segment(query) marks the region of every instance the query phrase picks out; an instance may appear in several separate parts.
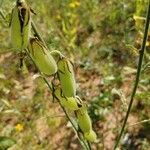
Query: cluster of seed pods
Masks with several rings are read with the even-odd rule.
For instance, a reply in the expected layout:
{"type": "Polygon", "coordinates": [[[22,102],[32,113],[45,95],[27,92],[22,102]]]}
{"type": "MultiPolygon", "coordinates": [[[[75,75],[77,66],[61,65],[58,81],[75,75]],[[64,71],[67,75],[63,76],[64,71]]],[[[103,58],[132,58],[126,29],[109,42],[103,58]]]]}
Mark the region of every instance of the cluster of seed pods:
{"type": "Polygon", "coordinates": [[[25,0],[18,0],[15,7],[14,7],[12,11],[11,24],[11,40],[13,48],[21,51],[27,48],[30,54],[36,65],[40,71],[41,72],[46,75],[57,75],[59,82],[59,86],[53,87],[54,91],[53,92],[53,96],[60,102],[63,107],[69,111],[73,111],[75,114],[78,123],[79,129],[87,140],[92,142],[96,141],[96,135],[92,128],[92,123],[87,111],[87,106],[76,94],[76,84],[73,65],[70,60],[63,56],[59,57],[59,60],[57,61],[54,59],[50,52],[44,45],[37,37],[30,37],[31,23],[31,11],[30,7],[26,4],[25,0]]]}

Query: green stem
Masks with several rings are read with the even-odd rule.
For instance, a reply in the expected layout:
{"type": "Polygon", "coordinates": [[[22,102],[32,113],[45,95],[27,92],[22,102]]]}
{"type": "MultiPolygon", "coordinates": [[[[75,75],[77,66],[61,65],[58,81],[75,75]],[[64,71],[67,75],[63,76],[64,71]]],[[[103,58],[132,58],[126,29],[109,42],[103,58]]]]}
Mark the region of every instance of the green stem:
{"type": "Polygon", "coordinates": [[[35,34],[39,39],[39,41],[40,39],[47,48],[47,46],[45,42],[40,33],[39,33],[37,28],[34,22],[32,21],[31,20],[31,25],[33,30],[35,34]]]}
{"type": "Polygon", "coordinates": [[[0,10],[0,14],[3,20],[7,20],[6,19],[2,11],[3,10],[0,10]]]}
{"type": "Polygon", "coordinates": [[[139,60],[138,65],[136,76],[135,82],[132,93],[130,101],[126,115],[123,123],[122,128],[115,144],[114,149],[115,150],[118,146],[122,136],[125,129],[126,124],[130,113],[131,109],[134,99],[138,85],[141,72],[142,65],[144,53],[145,49],[146,43],[148,32],[149,27],[150,15],[150,0],[149,1],[149,3],[147,13],[146,22],[145,27],[143,40],[142,45],[140,52],[139,60]]]}
{"type": "Polygon", "coordinates": [[[88,140],[87,143],[88,146],[87,146],[89,150],[92,150],[91,144],[88,140]]]}

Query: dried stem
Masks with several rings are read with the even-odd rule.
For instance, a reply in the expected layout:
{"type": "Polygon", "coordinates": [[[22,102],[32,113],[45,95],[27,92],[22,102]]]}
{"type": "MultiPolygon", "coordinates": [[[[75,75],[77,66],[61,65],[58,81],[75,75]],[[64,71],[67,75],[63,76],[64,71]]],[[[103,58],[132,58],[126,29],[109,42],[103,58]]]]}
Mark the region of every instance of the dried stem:
{"type": "Polygon", "coordinates": [[[137,122],[133,124],[127,126],[127,128],[132,127],[138,125],[140,125],[144,123],[150,122],[150,119],[145,119],[147,120],[143,120],[139,122],[137,122]]]}

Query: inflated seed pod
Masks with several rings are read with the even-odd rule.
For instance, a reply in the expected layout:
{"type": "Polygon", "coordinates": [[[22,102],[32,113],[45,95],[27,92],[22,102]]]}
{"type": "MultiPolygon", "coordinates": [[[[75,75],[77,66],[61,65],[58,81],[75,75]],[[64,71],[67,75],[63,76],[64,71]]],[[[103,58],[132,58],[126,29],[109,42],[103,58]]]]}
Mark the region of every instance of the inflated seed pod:
{"type": "Polygon", "coordinates": [[[73,67],[72,63],[66,58],[63,58],[59,60],[57,64],[58,66],[58,74],[61,86],[62,91],[65,97],[75,97],[76,93],[76,82],[75,80],[73,67]]]}
{"type": "Polygon", "coordinates": [[[46,48],[40,40],[36,38],[31,38],[29,44],[28,49],[35,63],[41,72],[47,75],[51,75],[56,73],[57,71],[57,65],[54,59],[50,54],[49,50],[46,49],[46,48]]]}
{"type": "Polygon", "coordinates": [[[11,41],[12,45],[14,48],[14,49],[18,50],[22,50],[26,48],[27,48],[28,42],[29,42],[29,38],[31,26],[31,22],[30,7],[26,4],[25,0],[19,0],[16,2],[16,6],[15,6],[12,11],[10,24],[11,28],[11,41]]]}
{"type": "Polygon", "coordinates": [[[89,132],[92,128],[92,125],[91,120],[88,114],[87,109],[85,105],[84,104],[81,108],[76,111],[75,112],[78,122],[78,124],[80,128],[83,133],[89,132]]]}
{"type": "Polygon", "coordinates": [[[93,130],[89,130],[91,131],[84,133],[84,135],[85,139],[91,142],[95,142],[97,140],[97,136],[95,132],[93,130]]]}
{"type": "Polygon", "coordinates": [[[58,89],[55,89],[54,94],[56,99],[59,100],[59,101],[63,107],[69,110],[74,111],[80,109],[82,107],[82,103],[81,100],[80,102],[78,98],[70,97],[64,97],[62,94],[62,92],[60,88],[56,88],[58,89]]]}

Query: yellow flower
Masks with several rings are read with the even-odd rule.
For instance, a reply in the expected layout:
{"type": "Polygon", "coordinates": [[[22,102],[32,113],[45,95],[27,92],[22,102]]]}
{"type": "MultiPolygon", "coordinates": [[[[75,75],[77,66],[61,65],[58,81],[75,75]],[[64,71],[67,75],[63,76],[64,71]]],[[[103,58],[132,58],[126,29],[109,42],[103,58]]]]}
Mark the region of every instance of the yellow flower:
{"type": "Polygon", "coordinates": [[[71,8],[75,8],[76,6],[77,5],[73,2],[69,4],[70,9],[71,8]]]}
{"type": "Polygon", "coordinates": [[[69,4],[70,9],[71,8],[75,8],[79,6],[80,6],[80,2],[76,1],[72,2],[69,4]]]}
{"type": "Polygon", "coordinates": [[[23,124],[19,124],[19,122],[15,127],[16,131],[17,131],[21,132],[24,128],[24,125],[23,124]]]}
{"type": "Polygon", "coordinates": [[[80,6],[80,2],[77,1],[75,2],[76,6],[80,6]]]}
{"type": "Polygon", "coordinates": [[[61,20],[61,16],[59,15],[57,15],[56,18],[57,20],[61,20]]]}

